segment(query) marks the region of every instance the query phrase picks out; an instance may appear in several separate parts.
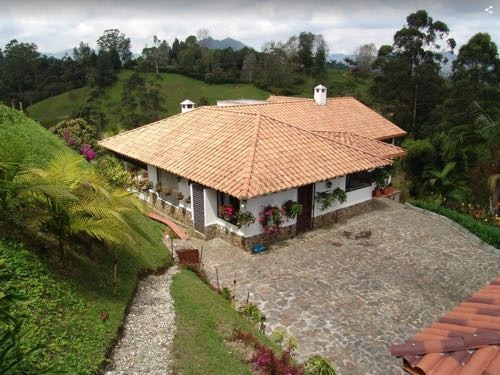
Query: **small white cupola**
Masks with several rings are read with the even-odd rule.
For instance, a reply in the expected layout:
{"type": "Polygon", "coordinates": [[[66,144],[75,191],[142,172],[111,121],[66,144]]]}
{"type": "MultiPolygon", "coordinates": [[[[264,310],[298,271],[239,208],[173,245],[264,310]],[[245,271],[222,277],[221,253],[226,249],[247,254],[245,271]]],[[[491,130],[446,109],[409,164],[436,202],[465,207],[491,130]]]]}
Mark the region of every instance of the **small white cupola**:
{"type": "Polygon", "coordinates": [[[195,105],[195,103],[187,99],[180,103],[181,105],[181,113],[185,113],[193,110],[195,105]]]}
{"type": "Polygon", "coordinates": [[[320,84],[314,88],[314,99],[317,105],[326,105],[327,92],[327,88],[324,86],[320,84]]]}

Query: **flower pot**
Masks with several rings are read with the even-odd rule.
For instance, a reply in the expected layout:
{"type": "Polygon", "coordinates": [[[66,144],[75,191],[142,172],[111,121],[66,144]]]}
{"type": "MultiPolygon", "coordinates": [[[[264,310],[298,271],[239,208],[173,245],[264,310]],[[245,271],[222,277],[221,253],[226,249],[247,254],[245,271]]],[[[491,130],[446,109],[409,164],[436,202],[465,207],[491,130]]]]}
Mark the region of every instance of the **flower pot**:
{"type": "Polygon", "coordinates": [[[375,189],[374,196],[377,197],[382,197],[383,195],[382,191],[381,191],[377,189],[376,191],[375,189]]]}

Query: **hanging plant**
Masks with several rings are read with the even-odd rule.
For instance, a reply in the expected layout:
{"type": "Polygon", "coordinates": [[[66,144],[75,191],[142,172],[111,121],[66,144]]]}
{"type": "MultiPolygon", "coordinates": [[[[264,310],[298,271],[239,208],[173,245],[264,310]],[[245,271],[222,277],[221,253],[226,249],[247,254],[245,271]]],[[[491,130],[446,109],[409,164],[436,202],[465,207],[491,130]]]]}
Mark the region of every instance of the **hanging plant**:
{"type": "Polygon", "coordinates": [[[288,219],[292,219],[296,217],[302,213],[303,209],[303,205],[295,201],[289,200],[282,205],[282,209],[284,214],[288,219]]]}
{"type": "Polygon", "coordinates": [[[166,196],[168,196],[172,195],[172,188],[168,187],[166,187],[162,189],[162,193],[166,196]]]}
{"type": "Polygon", "coordinates": [[[256,218],[255,217],[252,212],[246,211],[237,211],[235,215],[236,222],[238,227],[240,228],[243,226],[249,225],[255,223],[256,218]]]}
{"type": "Polygon", "coordinates": [[[190,204],[191,202],[191,197],[189,196],[185,199],[185,203],[190,204]]]}
{"type": "Polygon", "coordinates": [[[162,184],[161,182],[157,182],[155,186],[155,190],[157,193],[161,193],[163,189],[162,184]]]}
{"type": "Polygon", "coordinates": [[[279,207],[273,206],[267,205],[269,206],[264,207],[263,211],[259,215],[259,222],[262,226],[264,230],[264,234],[268,236],[273,236],[279,233],[280,227],[283,221],[282,216],[282,212],[279,207]]]}
{"type": "Polygon", "coordinates": [[[182,192],[178,192],[177,195],[177,200],[181,201],[180,200],[184,199],[184,194],[182,192]]]}
{"type": "Polygon", "coordinates": [[[153,182],[151,181],[143,181],[140,186],[141,186],[141,190],[146,191],[147,191],[153,188],[153,182]]]}
{"type": "Polygon", "coordinates": [[[320,210],[323,211],[331,207],[333,203],[337,200],[341,203],[344,203],[347,199],[347,195],[345,191],[340,188],[336,188],[335,190],[331,191],[317,192],[316,195],[315,200],[321,204],[320,210]]]}

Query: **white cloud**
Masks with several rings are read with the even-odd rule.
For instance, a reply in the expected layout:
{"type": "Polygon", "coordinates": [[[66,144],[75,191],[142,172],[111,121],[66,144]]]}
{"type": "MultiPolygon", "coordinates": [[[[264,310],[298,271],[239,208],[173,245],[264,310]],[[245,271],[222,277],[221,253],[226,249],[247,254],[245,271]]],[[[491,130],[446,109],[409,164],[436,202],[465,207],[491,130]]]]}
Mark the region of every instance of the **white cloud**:
{"type": "Polygon", "coordinates": [[[155,34],[171,43],[175,37],[183,39],[203,27],[208,28],[214,38],[232,37],[258,49],[268,40],[285,40],[290,36],[305,30],[324,34],[332,52],[351,53],[359,44],[373,42],[378,46],[391,43],[395,31],[402,27],[408,14],[418,9],[427,9],[433,18],[446,22],[451,30],[451,34],[460,45],[477,32],[482,31],[492,33],[493,39],[500,43],[500,0],[494,0],[494,15],[484,12],[484,6],[468,0],[457,1],[447,0],[420,0],[411,2],[374,0],[352,1],[320,0],[311,2],[288,0],[243,0],[206,2],[199,0],[183,2],[145,0],[140,2],[129,0],[100,0],[68,2],[52,1],[25,1],[3,0],[0,9],[0,47],[13,38],[37,43],[40,51],[53,52],[76,46],[82,40],[94,46],[97,38],[108,28],[118,28],[131,38],[133,51],[140,52],[146,43],[150,43],[155,34]]]}

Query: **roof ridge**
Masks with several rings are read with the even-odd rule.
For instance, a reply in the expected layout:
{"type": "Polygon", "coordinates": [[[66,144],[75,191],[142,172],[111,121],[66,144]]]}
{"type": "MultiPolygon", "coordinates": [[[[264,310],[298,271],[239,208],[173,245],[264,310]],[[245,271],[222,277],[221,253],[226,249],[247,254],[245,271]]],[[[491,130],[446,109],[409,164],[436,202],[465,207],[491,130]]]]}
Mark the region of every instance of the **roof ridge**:
{"type": "MultiPolygon", "coordinates": [[[[107,141],[122,135],[129,133],[138,131],[145,128],[148,128],[168,119],[172,119],[178,117],[185,114],[186,113],[177,113],[177,114],[163,118],[147,124],[141,125],[138,126],[132,129],[127,130],[101,140],[99,142],[107,141]]],[[[187,113],[196,111],[197,110],[206,109],[209,107],[207,106],[201,106],[197,108],[195,108],[191,111],[187,112],[187,113]]]]}
{"type": "Polygon", "coordinates": [[[255,123],[256,128],[254,133],[253,146],[251,149],[251,157],[249,161],[248,162],[248,177],[246,185],[243,190],[245,194],[245,196],[248,196],[252,179],[253,170],[255,159],[257,145],[259,137],[260,126],[261,122],[261,115],[257,113],[257,116],[255,120],[256,124],[255,123]]]}

